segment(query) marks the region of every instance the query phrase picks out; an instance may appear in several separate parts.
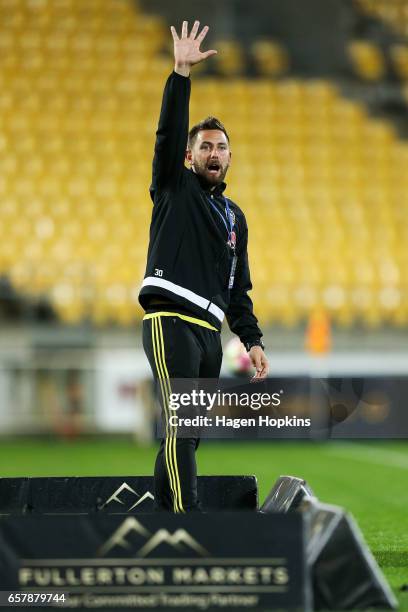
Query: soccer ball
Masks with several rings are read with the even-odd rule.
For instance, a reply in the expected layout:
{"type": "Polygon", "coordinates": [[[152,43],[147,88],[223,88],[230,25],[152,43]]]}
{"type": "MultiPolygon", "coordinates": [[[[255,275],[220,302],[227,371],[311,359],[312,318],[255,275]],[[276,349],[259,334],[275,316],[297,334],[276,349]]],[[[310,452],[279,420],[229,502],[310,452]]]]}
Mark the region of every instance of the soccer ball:
{"type": "Polygon", "coordinates": [[[230,374],[236,376],[243,376],[252,373],[253,367],[249,356],[244,346],[238,338],[232,338],[227,344],[224,350],[224,363],[225,367],[230,374]]]}

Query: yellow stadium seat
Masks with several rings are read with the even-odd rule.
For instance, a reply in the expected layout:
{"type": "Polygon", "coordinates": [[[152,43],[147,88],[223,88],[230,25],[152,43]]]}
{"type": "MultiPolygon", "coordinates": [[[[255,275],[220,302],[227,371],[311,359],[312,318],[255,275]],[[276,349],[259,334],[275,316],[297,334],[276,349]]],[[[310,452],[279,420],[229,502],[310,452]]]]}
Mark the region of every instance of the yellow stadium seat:
{"type": "Polygon", "coordinates": [[[355,71],[360,77],[369,81],[373,81],[378,80],[384,76],[385,70],[384,58],[380,49],[373,43],[361,40],[355,40],[349,44],[349,52],[355,71]]]}
{"type": "Polygon", "coordinates": [[[358,3],[364,11],[377,17],[391,24],[396,30],[405,35],[408,35],[408,8],[404,0],[357,0],[358,3]]]}
{"type": "Polygon", "coordinates": [[[288,53],[284,47],[275,41],[267,40],[257,40],[252,46],[251,51],[257,71],[261,75],[267,77],[274,77],[281,76],[287,72],[289,68],[289,58],[288,53]]]}
{"type": "Polygon", "coordinates": [[[238,43],[232,40],[220,40],[214,42],[214,47],[218,52],[217,56],[214,60],[216,68],[218,73],[225,76],[234,76],[242,74],[244,65],[242,49],[238,43]]]}
{"type": "Polygon", "coordinates": [[[401,79],[406,80],[408,79],[408,45],[399,44],[391,46],[391,55],[393,62],[395,70],[401,79]]]}

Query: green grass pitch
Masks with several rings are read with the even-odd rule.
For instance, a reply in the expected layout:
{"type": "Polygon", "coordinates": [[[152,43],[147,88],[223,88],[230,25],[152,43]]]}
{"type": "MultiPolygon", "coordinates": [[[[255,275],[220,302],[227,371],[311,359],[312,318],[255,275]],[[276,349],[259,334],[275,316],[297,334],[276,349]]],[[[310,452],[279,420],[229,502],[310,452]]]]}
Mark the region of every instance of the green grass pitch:
{"type": "MultiPolygon", "coordinates": [[[[210,442],[202,441],[197,454],[199,474],[255,474],[258,478],[260,503],[264,499],[276,478],[283,473],[305,478],[322,501],[343,506],[353,514],[400,602],[400,609],[408,612],[408,591],[401,591],[401,586],[408,583],[408,442],[303,443],[295,442],[210,442]]],[[[125,475],[148,475],[152,473],[156,448],[137,446],[129,440],[99,438],[94,440],[81,440],[62,442],[27,439],[14,441],[3,441],[0,445],[0,476],[125,475]]]]}

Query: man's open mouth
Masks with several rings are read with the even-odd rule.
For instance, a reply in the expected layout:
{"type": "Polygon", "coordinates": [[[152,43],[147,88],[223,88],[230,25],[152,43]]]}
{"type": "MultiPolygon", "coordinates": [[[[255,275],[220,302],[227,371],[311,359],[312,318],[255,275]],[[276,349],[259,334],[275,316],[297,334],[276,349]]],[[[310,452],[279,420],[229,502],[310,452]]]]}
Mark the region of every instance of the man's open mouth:
{"type": "Polygon", "coordinates": [[[208,165],[208,171],[212,174],[217,174],[221,167],[220,164],[214,162],[208,165]]]}

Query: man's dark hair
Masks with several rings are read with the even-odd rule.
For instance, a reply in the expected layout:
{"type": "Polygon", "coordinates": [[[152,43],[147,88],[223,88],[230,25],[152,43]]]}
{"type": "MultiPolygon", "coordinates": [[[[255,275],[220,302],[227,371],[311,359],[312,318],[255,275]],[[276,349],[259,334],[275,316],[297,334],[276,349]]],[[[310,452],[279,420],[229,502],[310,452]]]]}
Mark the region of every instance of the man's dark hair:
{"type": "Polygon", "coordinates": [[[229,144],[229,137],[227,132],[223,124],[216,118],[212,116],[209,116],[203,120],[199,123],[195,125],[190,129],[188,137],[188,147],[191,148],[194,144],[197,135],[199,131],[206,130],[221,130],[225,135],[229,144]]]}

